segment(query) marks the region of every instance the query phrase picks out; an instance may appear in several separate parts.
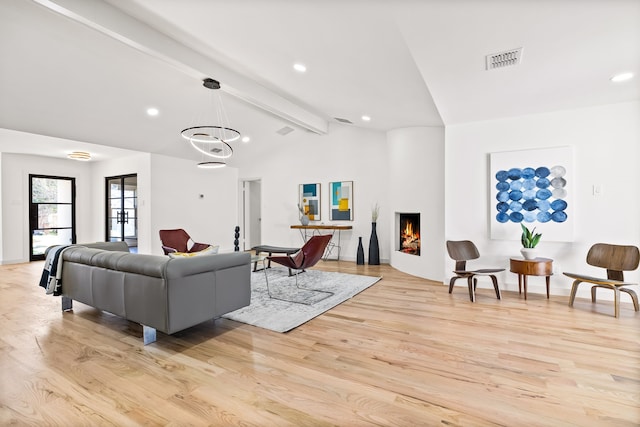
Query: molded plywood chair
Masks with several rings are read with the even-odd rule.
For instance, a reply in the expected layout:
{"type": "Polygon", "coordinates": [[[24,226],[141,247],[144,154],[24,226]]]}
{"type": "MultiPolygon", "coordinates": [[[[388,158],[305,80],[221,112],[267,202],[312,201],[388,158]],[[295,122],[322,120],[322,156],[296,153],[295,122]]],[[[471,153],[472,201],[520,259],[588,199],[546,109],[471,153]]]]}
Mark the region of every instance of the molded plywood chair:
{"type": "Polygon", "coordinates": [[[310,305],[330,297],[335,293],[316,289],[301,288],[298,284],[298,274],[306,269],[314,266],[322,257],[328,244],[333,235],[315,235],[308,240],[300,249],[299,251],[293,254],[284,256],[268,256],[266,259],[286,267],[295,272],[295,282],[296,288],[301,290],[327,294],[324,298],[310,302],[301,300],[287,299],[273,296],[269,287],[269,283],[267,275],[267,269],[264,270],[268,291],[270,298],[291,302],[310,305]]]}
{"type": "Polygon", "coordinates": [[[635,246],[626,246],[601,243],[597,243],[592,246],[588,252],[586,261],[590,265],[607,269],[607,279],[599,278],[573,273],[563,272],[563,274],[571,278],[575,279],[572,286],[570,297],[569,306],[572,307],[574,302],[579,283],[592,283],[591,291],[592,303],[596,303],[596,288],[606,288],[614,290],[614,309],[615,317],[619,317],[620,291],[625,292],[630,295],[633,302],[635,311],[639,311],[638,297],[634,291],[624,287],[638,284],[630,283],[624,281],[623,271],[632,271],[638,268],[640,261],[640,250],[635,246]]]}
{"type": "Polygon", "coordinates": [[[479,253],[474,243],[465,239],[464,241],[447,241],[446,244],[449,255],[452,259],[456,261],[454,273],[457,275],[451,278],[449,288],[449,293],[452,293],[453,287],[456,280],[460,278],[467,278],[470,300],[475,303],[475,293],[477,282],[477,276],[486,276],[491,277],[497,298],[501,300],[501,294],[498,286],[497,279],[495,274],[503,271],[506,269],[492,269],[466,270],[466,261],[479,258],[479,253]]]}
{"type": "Polygon", "coordinates": [[[163,250],[166,255],[170,253],[176,252],[189,253],[198,252],[208,248],[211,245],[207,244],[194,242],[186,231],[182,229],[169,229],[167,230],[160,230],[159,233],[163,250]]]}

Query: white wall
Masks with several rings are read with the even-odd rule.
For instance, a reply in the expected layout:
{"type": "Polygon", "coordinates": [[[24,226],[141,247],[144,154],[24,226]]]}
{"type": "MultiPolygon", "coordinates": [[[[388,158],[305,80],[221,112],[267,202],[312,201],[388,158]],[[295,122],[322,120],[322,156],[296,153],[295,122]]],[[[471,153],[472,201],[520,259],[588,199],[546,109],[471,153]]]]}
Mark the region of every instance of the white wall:
{"type": "Polygon", "coordinates": [[[392,208],[388,225],[388,232],[391,237],[391,265],[400,270],[417,276],[439,281],[443,281],[442,262],[442,251],[444,247],[444,188],[443,184],[444,170],[444,127],[413,127],[388,131],[388,159],[390,167],[389,192],[389,204],[392,208]],[[421,256],[406,254],[395,250],[397,228],[395,212],[410,213],[420,213],[421,256]]]}
{"type": "Polygon", "coordinates": [[[254,137],[252,153],[243,154],[238,160],[241,179],[261,179],[262,197],[262,244],[292,247],[301,246],[302,240],[299,231],[290,229],[292,224],[299,224],[299,217],[297,208],[299,183],[321,183],[321,221],[315,223],[352,225],[354,230],[341,232],[341,259],[355,261],[358,241],[358,236],[362,236],[366,255],[371,231],[371,208],[376,202],[381,206],[378,229],[381,262],[389,262],[389,241],[388,227],[379,225],[391,220],[388,198],[389,164],[387,157],[386,138],[384,133],[343,125],[330,125],[330,133],[321,136],[297,130],[285,136],[276,135],[272,140],[260,140],[254,137]],[[333,181],[354,181],[354,221],[329,221],[329,183],[333,181]],[[268,146],[270,150],[262,150],[261,144],[268,146]]]}
{"type": "MultiPolygon", "coordinates": [[[[572,280],[562,275],[562,271],[578,272],[595,275],[607,275],[604,270],[586,265],[586,253],[592,244],[602,242],[640,246],[640,203],[638,187],[640,177],[640,103],[635,102],[450,126],[446,128],[446,168],[445,179],[446,239],[457,240],[468,239],[474,241],[479,248],[481,259],[469,265],[472,269],[487,266],[502,266],[508,270],[499,278],[503,288],[517,290],[517,276],[509,271],[509,257],[519,256],[519,228],[514,225],[513,240],[501,241],[489,239],[489,223],[494,201],[490,201],[488,155],[493,152],[565,146],[573,146],[575,174],[574,192],[575,216],[574,220],[575,242],[553,242],[542,240],[538,246],[540,255],[554,259],[554,275],[551,280],[551,293],[568,295],[572,280]],[[592,190],[593,185],[601,185],[604,191],[602,195],[594,196],[592,190]]],[[[544,290],[544,278],[530,277],[529,288],[537,293],[544,290]]],[[[637,270],[625,275],[626,280],[639,282],[640,274],[637,270]]],[[[582,285],[577,296],[587,297],[590,287],[582,285]]],[[[445,273],[449,278],[453,262],[449,260],[445,267],[445,273]]],[[[602,298],[612,298],[612,292],[601,291],[602,298]]]]}
{"type": "Polygon", "coordinates": [[[151,254],[163,254],[158,233],[160,229],[184,228],[195,241],[219,245],[221,251],[234,251],[234,230],[238,223],[238,170],[230,167],[218,169],[197,169],[195,162],[154,154],[151,158],[150,177],[151,181],[150,194],[148,198],[150,211],[149,228],[151,235],[151,254]]]}
{"type": "Polygon", "coordinates": [[[30,155],[3,153],[1,159],[1,182],[2,210],[1,237],[2,253],[1,264],[7,264],[25,262],[29,262],[29,174],[37,174],[76,178],[76,234],[78,242],[87,241],[92,234],[92,218],[95,213],[92,204],[91,194],[92,190],[91,182],[90,163],[30,155]]]}
{"type": "Polygon", "coordinates": [[[3,252],[4,241],[3,238],[3,213],[2,215],[3,209],[3,204],[4,206],[3,200],[2,193],[3,195],[2,189],[2,185],[3,181],[2,177],[3,173],[2,174],[3,166],[2,168],[3,162],[3,154],[4,153],[0,152],[0,264],[2,264],[4,259],[3,252]]]}

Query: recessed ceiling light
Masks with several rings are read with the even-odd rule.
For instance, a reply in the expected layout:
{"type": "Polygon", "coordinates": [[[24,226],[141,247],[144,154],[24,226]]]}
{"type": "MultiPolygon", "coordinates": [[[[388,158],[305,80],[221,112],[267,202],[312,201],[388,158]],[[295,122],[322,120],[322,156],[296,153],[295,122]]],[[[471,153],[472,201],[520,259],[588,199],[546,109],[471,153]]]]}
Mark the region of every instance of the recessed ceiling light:
{"type": "Polygon", "coordinates": [[[159,110],[157,108],[151,107],[152,108],[148,108],[147,111],[146,111],[149,116],[157,116],[159,114],[159,110]]]}
{"type": "Polygon", "coordinates": [[[629,72],[625,72],[625,73],[616,74],[610,78],[611,81],[616,83],[625,81],[629,80],[633,77],[633,73],[629,72]]]}
{"type": "Polygon", "coordinates": [[[368,121],[367,122],[371,120],[371,117],[366,115],[364,115],[360,118],[364,121],[368,121]]]}
{"type": "Polygon", "coordinates": [[[305,65],[300,63],[295,63],[293,66],[294,69],[299,72],[302,73],[306,72],[307,69],[305,65]]]}
{"type": "Polygon", "coordinates": [[[251,139],[251,138],[247,136],[243,136],[245,137],[242,137],[241,141],[244,143],[248,143],[251,139]]]}

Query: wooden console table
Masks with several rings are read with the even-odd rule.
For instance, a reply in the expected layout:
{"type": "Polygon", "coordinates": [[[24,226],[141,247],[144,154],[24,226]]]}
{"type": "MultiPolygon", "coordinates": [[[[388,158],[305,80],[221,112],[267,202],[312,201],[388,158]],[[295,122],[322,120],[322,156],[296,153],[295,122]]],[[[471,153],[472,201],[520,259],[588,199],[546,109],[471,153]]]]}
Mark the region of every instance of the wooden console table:
{"type": "Polygon", "coordinates": [[[552,259],[538,257],[531,260],[527,260],[523,258],[510,258],[510,271],[519,275],[518,276],[519,294],[521,291],[522,283],[524,283],[524,293],[525,301],[527,298],[527,275],[536,276],[546,276],[546,289],[547,299],[549,299],[550,276],[552,275],[552,259]]]}
{"type": "Polygon", "coordinates": [[[340,246],[341,230],[351,230],[353,226],[349,225],[291,225],[290,229],[298,229],[305,244],[309,237],[314,235],[321,234],[323,230],[327,230],[331,232],[332,238],[328,245],[323,258],[327,260],[334,249],[337,249],[337,256],[334,260],[339,260],[341,247],[340,246]],[[333,243],[333,238],[335,234],[337,230],[337,243],[333,243]]]}

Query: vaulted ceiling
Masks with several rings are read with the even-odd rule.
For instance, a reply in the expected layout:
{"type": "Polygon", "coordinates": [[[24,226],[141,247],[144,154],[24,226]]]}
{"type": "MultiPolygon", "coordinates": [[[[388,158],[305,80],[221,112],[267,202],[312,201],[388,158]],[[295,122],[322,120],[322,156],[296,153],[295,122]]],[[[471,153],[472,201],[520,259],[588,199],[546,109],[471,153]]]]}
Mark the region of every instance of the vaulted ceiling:
{"type": "MultiPolygon", "coordinates": [[[[640,100],[640,0],[488,0],[480,1],[422,0],[208,0],[14,0],[0,2],[0,128],[114,147],[194,159],[194,152],[179,138],[179,132],[210,106],[209,95],[200,82],[205,76],[219,80],[229,124],[252,138],[250,144],[270,144],[284,126],[321,135],[331,130],[329,125],[356,126],[382,131],[411,126],[441,126],[629,101],[640,100]],[[486,71],[485,55],[522,47],[521,64],[486,71]],[[621,72],[634,72],[635,78],[625,83],[613,84],[609,77],[621,72]],[[157,117],[146,116],[148,106],[160,109],[157,117]],[[298,74],[292,64],[303,63],[308,71],[298,74]],[[354,124],[338,124],[336,118],[347,119],[354,124]]],[[[8,151],[28,151],[30,145],[25,142],[8,151]]]]}

